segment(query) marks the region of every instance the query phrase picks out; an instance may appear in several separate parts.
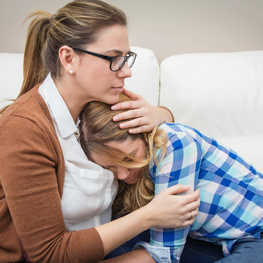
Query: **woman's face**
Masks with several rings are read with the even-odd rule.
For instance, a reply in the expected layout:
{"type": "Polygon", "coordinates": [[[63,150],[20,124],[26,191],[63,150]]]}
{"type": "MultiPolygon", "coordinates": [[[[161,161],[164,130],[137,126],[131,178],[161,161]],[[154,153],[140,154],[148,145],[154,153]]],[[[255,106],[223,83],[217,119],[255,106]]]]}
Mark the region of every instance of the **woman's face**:
{"type": "MultiPolygon", "coordinates": [[[[98,154],[92,152],[91,156],[94,162],[106,169],[111,170],[114,174],[114,178],[117,179],[122,180],[129,184],[134,184],[138,181],[140,168],[137,168],[133,169],[121,166],[115,166],[117,165],[111,163],[104,157],[98,154]]],[[[105,144],[114,148],[118,149],[123,152],[130,155],[139,160],[143,160],[145,157],[146,149],[144,141],[141,139],[136,139],[135,141],[128,138],[126,141],[122,142],[116,142],[112,141],[112,142],[105,144]]],[[[124,156],[123,159],[124,159],[128,158],[124,156]]],[[[130,160],[126,160],[124,161],[128,161],[130,160]]]]}
{"type": "MultiPolygon", "coordinates": [[[[123,91],[124,83],[125,78],[131,77],[131,70],[126,62],[122,69],[116,72],[112,72],[110,69],[110,62],[101,58],[83,53],[76,56],[77,61],[75,71],[76,90],[74,91],[80,95],[81,104],[85,104],[91,101],[99,101],[111,104],[113,104],[117,102],[119,98],[119,94],[123,91]]],[[[97,39],[94,43],[88,45],[85,49],[89,51],[109,56],[115,56],[120,55],[125,56],[130,50],[128,35],[126,27],[119,25],[114,25],[99,31],[97,39]]]]}

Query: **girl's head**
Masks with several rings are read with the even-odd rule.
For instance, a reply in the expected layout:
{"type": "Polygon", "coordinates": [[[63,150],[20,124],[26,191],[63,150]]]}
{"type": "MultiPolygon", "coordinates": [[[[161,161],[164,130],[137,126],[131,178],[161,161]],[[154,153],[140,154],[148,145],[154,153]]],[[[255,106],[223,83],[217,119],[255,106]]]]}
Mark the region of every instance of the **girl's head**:
{"type": "MultiPolygon", "coordinates": [[[[85,107],[80,116],[80,142],[85,153],[89,159],[109,170],[113,171],[115,179],[119,179],[132,184],[137,182],[140,170],[149,163],[149,161],[146,142],[148,142],[147,133],[137,134],[130,134],[127,129],[120,129],[119,124],[112,120],[116,113],[116,111],[111,111],[111,105],[99,102],[91,102],[85,107]],[[135,174],[134,174],[136,170],[136,178],[134,178],[135,174]]],[[[127,96],[120,94],[119,102],[130,100],[127,96]]],[[[123,112],[126,110],[119,110],[117,113],[123,112]]]]}
{"type": "Polygon", "coordinates": [[[111,5],[99,0],[76,0],[59,9],[56,14],[52,15],[44,11],[34,11],[30,17],[34,18],[29,27],[24,56],[24,80],[21,91],[19,96],[25,93],[36,85],[42,82],[49,72],[50,72],[54,80],[60,81],[63,77],[63,87],[68,83],[73,84],[75,90],[66,91],[74,95],[77,93],[79,98],[83,98],[83,103],[94,100],[104,101],[108,103],[114,103],[118,100],[118,96],[124,85],[124,79],[131,76],[131,72],[128,65],[132,63],[136,56],[130,50],[127,29],[127,20],[123,11],[111,5]],[[105,58],[105,56],[111,57],[118,56],[124,56],[129,63],[123,63],[123,58],[118,58],[110,62],[111,58],[105,58]],[[123,66],[121,70],[117,71],[121,65],[123,66]],[[93,52],[88,54],[84,51],[93,52]],[[95,53],[102,55],[102,58],[95,53]]]}
{"type": "MultiPolygon", "coordinates": [[[[99,102],[89,102],[80,115],[80,142],[83,149],[88,158],[94,162],[102,166],[106,169],[113,171],[115,178],[120,180],[121,185],[119,194],[114,206],[114,211],[119,210],[124,207],[126,211],[130,212],[135,210],[142,206],[146,205],[153,197],[153,185],[149,173],[148,165],[153,155],[153,143],[158,148],[165,150],[165,146],[167,139],[162,130],[157,130],[157,126],[152,133],[130,134],[127,129],[119,129],[120,122],[115,122],[111,119],[116,115],[116,111],[111,111],[111,105],[99,102]]],[[[131,100],[127,96],[120,94],[119,102],[131,100]]],[[[118,113],[126,111],[121,109],[118,113]]]]}

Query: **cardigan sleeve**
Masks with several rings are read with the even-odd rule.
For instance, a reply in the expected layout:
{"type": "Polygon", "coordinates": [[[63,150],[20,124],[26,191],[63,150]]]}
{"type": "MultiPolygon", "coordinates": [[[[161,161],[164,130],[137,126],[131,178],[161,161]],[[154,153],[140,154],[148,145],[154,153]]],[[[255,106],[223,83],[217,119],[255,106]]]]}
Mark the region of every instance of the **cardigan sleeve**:
{"type": "Polygon", "coordinates": [[[64,161],[62,153],[58,154],[61,150],[56,135],[52,130],[53,126],[48,123],[43,122],[21,116],[15,116],[13,113],[5,122],[0,124],[0,143],[1,147],[0,156],[0,164],[1,170],[0,179],[3,188],[8,209],[6,212],[11,214],[12,222],[21,241],[29,259],[32,262],[52,262],[56,263],[77,262],[97,262],[103,258],[104,254],[102,241],[98,233],[95,228],[66,233],[61,206],[61,198],[58,185],[58,170],[63,170],[60,165],[64,166],[64,161]]]}

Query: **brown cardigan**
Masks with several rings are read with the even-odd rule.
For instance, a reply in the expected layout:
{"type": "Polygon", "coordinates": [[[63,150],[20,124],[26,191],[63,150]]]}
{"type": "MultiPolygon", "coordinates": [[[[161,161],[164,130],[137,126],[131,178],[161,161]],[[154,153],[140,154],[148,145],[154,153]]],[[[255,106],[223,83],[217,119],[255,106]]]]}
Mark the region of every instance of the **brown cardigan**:
{"type": "Polygon", "coordinates": [[[101,238],[95,228],[66,233],[61,206],[61,202],[65,173],[65,166],[62,151],[52,121],[49,111],[44,101],[38,92],[38,85],[20,98],[8,108],[0,118],[0,262],[15,262],[23,259],[20,239],[31,262],[47,262],[64,263],[69,262],[80,263],[97,262],[103,258],[103,246],[101,238]]]}

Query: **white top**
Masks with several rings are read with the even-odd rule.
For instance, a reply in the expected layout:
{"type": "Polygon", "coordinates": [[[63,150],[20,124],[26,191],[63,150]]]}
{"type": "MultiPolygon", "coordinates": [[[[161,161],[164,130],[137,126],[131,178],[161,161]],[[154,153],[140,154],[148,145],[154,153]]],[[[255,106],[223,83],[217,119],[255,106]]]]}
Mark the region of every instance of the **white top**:
{"type": "Polygon", "coordinates": [[[77,139],[79,135],[78,127],[79,121],[76,125],[63,99],[57,90],[50,73],[39,88],[39,92],[45,101],[49,109],[58,138],[64,155],[66,171],[62,198],[61,201],[63,215],[67,231],[79,230],[94,227],[111,221],[111,206],[117,192],[118,184],[114,178],[112,172],[104,169],[96,164],[88,160],[77,139]]]}

